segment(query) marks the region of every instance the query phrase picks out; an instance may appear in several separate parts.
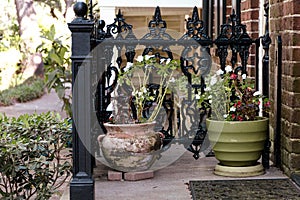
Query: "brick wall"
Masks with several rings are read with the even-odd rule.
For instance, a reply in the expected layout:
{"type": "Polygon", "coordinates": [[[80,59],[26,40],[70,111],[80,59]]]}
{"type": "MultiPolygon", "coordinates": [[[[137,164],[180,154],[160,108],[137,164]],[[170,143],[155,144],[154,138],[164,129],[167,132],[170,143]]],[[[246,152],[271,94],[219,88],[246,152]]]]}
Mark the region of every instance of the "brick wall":
{"type": "MultiPolygon", "coordinates": [[[[258,38],[259,32],[258,33],[259,11],[259,0],[242,0],[241,3],[241,22],[247,26],[247,31],[249,35],[252,39],[258,38]]],[[[255,45],[252,45],[250,49],[250,53],[247,67],[248,73],[249,76],[254,77],[255,75],[255,53],[256,55],[255,49],[255,45]]]]}
{"type": "MultiPolygon", "coordinates": [[[[275,102],[277,87],[276,89],[277,76],[276,51],[277,53],[276,44],[277,37],[280,33],[282,37],[283,46],[282,79],[282,105],[281,112],[282,110],[281,129],[281,153],[282,167],[285,173],[289,175],[293,172],[300,170],[300,14],[300,0],[270,0],[270,28],[272,43],[270,50],[270,97],[273,102],[275,102]]],[[[274,114],[276,111],[273,107],[273,111],[270,116],[271,124],[271,134],[274,135],[274,128],[276,123],[274,114]]]]}

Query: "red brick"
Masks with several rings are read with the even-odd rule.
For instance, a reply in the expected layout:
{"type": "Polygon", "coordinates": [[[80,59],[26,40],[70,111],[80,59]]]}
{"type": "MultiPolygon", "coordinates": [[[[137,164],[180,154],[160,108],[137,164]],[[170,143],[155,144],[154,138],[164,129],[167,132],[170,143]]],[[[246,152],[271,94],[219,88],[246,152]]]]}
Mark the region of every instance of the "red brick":
{"type": "Polygon", "coordinates": [[[280,4],[274,4],[270,6],[270,15],[271,19],[273,16],[274,18],[283,17],[283,3],[278,3],[280,4]]]}
{"type": "Polygon", "coordinates": [[[290,158],[291,168],[298,169],[300,168],[300,154],[292,153],[291,152],[290,158]]]}
{"type": "Polygon", "coordinates": [[[123,173],[118,171],[108,170],[108,180],[113,181],[121,181],[122,179],[122,177],[123,173]]]}
{"type": "Polygon", "coordinates": [[[284,0],[271,0],[269,1],[271,5],[274,4],[282,2],[284,0]]]}
{"type": "Polygon", "coordinates": [[[291,124],[290,129],[291,127],[291,132],[290,130],[291,134],[291,138],[294,139],[300,139],[300,124],[298,123],[299,124],[293,123],[295,124],[291,124]]]}
{"type": "Polygon", "coordinates": [[[292,48],[293,60],[294,61],[300,61],[300,55],[299,57],[300,53],[300,48],[292,48]]]}
{"type": "Polygon", "coordinates": [[[287,121],[291,123],[295,123],[300,124],[300,111],[299,109],[295,109],[287,106],[285,105],[285,101],[283,98],[282,107],[282,118],[287,120],[287,121]]]}
{"type": "Polygon", "coordinates": [[[288,2],[284,2],[283,7],[283,15],[286,16],[294,13],[294,2],[290,1],[286,1],[288,2]]]}
{"type": "Polygon", "coordinates": [[[282,120],[281,123],[281,132],[287,136],[292,139],[300,139],[300,124],[295,123],[291,123],[285,120],[282,120]]]}
{"type": "Polygon", "coordinates": [[[283,21],[285,29],[286,30],[300,30],[300,17],[291,15],[292,16],[285,17],[284,16],[283,21]]]}
{"type": "Polygon", "coordinates": [[[300,46],[300,32],[294,33],[296,32],[286,32],[282,34],[281,33],[282,38],[282,42],[283,41],[285,46],[300,46]]]}
{"type": "Polygon", "coordinates": [[[300,93],[297,93],[284,91],[282,93],[282,99],[286,100],[285,101],[285,104],[290,107],[296,108],[300,108],[300,93]]]}
{"type": "Polygon", "coordinates": [[[259,16],[259,10],[257,9],[253,10],[246,10],[242,11],[241,16],[242,21],[251,20],[258,20],[259,16]]]}
{"type": "Polygon", "coordinates": [[[124,174],[124,179],[128,181],[135,181],[147,179],[155,177],[154,176],[154,171],[144,171],[140,172],[128,172],[124,174]]]}

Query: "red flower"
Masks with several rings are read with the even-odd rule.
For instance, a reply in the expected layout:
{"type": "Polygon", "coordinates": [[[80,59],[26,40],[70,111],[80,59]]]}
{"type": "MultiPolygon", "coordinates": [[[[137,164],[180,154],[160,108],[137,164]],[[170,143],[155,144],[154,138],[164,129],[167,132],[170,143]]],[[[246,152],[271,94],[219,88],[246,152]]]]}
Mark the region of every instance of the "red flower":
{"type": "Polygon", "coordinates": [[[243,121],[243,118],[240,116],[237,117],[239,121],[243,121]]]}
{"type": "Polygon", "coordinates": [[[232,119],[235,119],[235,114],[233,114],[231,115],[232,119]]]}
{"type": "Polygon", "coordinates": [[[257,104],[260,105],[260,101],[258,101],[257,104]]]}
{"type": "Polygon", "coordinates": [[[240,107],[242,103],[243,102],[239,101],[237,103],[238,107],[240,107]]]}
{"type": "Polygon", "coordinates": [[[266,102],[264,105],[265,107],[269,107],[270,105],[270,101],[266,102]]]}
{"type": "Polygon", "coordinates": [[[230,79],[236,79],[237,77],[238,76],[234,73],[233,72],[230,76],[230,79]]]}

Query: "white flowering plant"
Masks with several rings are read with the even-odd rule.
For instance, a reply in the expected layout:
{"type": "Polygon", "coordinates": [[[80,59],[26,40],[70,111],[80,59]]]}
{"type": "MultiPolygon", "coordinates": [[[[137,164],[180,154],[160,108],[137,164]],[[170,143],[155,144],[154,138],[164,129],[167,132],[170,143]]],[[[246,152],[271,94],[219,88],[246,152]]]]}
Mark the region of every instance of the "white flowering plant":
{"type": "Polygon", "coordinates": [[[163,58],[158,55],[146,55],[144,56],[138,56],[135,63],[128,62],[126,66],[121,71],[118,77],[118,81],[119,85],[125,84],[130,87],[131,93],[131,97],[129,102],[131,110],[131,121],[135,123],[151,122],[155,120],[163,104],[166,95],[169,88],[170,84],[174,79],[173,75],[175,70],[180,67],[180,60],[173,60],[169,58],[163,58]],[[155,105],[149,116],[145,116],[145,109],[148,109],[147,103],[151,102],[155,105]],[[149,88],[149,84],[156,84],[157,88],[149,88]],[[151,80],[153,79],[157,81],[151,80]]]}
{"type": "Polygon", "coordinates": [[[198,96],[198,106],[203,107],[209,110],[210,118],[214,120],[237,121],[250,121],[254,120],[259,119],[259,112],[261,107],[265,113],[270,107],[270,101],[259,92],[254,89],[254,84],[251,79],[247,78],[246,74],[242,74],[240,70],[233,70],[231,66],[226,66],[224,71],[220,69],[216,71],[216,73],[211,76],[207,77],[205,82],[206,86],[204,93],[198,96]]]}

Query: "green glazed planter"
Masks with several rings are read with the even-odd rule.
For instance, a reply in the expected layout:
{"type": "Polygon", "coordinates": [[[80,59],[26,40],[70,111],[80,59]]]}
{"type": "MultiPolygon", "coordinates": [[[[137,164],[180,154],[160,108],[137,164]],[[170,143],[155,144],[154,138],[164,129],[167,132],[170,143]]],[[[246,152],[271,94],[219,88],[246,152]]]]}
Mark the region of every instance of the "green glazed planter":
{"type": "Polygon", "coordinates": [[[266,138],[268,129],[268,118],[262,118],[261,120],[249,121],[218,121],[207,119],[206,122],[208,130],[208,135],[214,151],[216,159],[220,162],[219,164],[224,166],[237,167],[244,167],[256,165],[259,158],[260,159],[266,138]]]}

